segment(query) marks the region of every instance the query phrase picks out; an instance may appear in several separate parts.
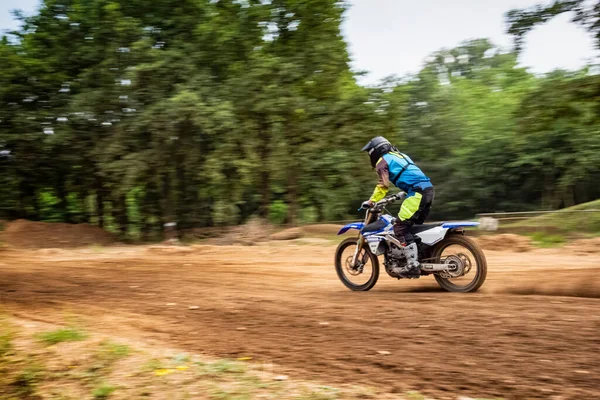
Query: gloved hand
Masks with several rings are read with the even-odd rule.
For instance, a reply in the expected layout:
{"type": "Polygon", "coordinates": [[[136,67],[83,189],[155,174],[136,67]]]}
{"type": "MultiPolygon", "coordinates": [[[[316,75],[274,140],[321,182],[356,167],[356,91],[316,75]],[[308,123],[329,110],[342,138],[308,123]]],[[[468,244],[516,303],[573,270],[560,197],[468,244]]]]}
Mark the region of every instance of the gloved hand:
{"type": "Polygon", "coordinates": [[[373,206],[373,202],[369,200],[365,201],[364,201],[361,206],[361,209],[369,209],[373,206]]]}

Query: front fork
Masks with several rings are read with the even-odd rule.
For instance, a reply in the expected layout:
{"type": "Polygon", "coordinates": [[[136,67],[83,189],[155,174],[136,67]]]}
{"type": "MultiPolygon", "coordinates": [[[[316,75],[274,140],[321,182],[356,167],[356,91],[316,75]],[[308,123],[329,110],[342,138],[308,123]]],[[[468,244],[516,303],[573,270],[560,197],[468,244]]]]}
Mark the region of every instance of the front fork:
{"type": "Polygon", "coordinates": [[[361,233],[358,240],[357,242],[357,246],[352,259],[352,267],[354,268],[357,266],[358,256],[362,247],[364,243],[364,238],[361,233]]]}
{"type": "MultiPolygon", "coordinates": [[[[359,237],[357,243],[357,247],[354,253],[352,260],[352,266],[354,269],[357,265],[358,257],[362,248],[364,244],[365,240],[362,234],[360,233],[359,232],[359,237]]],[[[364,226],[366,226],[370,223],[371,217],[371,211],[367,210],[364,223],[364,226]]]]}

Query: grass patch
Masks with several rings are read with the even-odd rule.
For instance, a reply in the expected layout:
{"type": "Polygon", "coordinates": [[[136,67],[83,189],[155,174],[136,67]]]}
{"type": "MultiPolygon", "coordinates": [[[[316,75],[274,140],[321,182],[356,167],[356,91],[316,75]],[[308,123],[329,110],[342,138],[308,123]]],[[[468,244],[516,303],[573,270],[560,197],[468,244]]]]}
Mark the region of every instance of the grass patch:
{"type": "Polygon", "coordinates": [[[600,212],[589,211],[587,212],[581,212],[588,210],[600,210],[600,199],[590,202],[581,204],[560,210],[556,212],[526,219],[502,226],[503,229],[516,229],[523,232],[529,231],[533,232],[539,230],[548,232],[571,233],[585,233],[583,232],[598,234],[600,233],[600,212]]]}
{"type": "Polygon", "coordinates": [[[151,359],[146,362],[145,363],[142,368],[143,371],[148,372],[154,371],[163,368],[163,362],[160,360],[154,358],[152,359],[151,359]]]}
{"type": "Polygon", "coordinates": [[[217,373],[242,374],[246,372],[246,367],[242,363],[234,362],[229,360],[223,359],[225,360],[220,360],[212,364],[210,367],[211,370],[217,373]]]}
{"type": "Polygon", "coordinates": [[[92,382],[96,382],[103,376],[110,371],[110,369],[114,363],[129,356],[131,350],[129,346],[108,341],[104,341],[99,344],[98,349],[91,358],[93,362],[91,364],[86,370],[85,375],[85,379],[92,382]]]}
{"type": "Polygon", "coordinates": [[[548,248],[557,247],[562,245],[566,242],[564,235],[554,235],[543,232],[536,232],[530,235],[529,235],[536,246],[543,248],[548,248]]]}
{"type": "Polygon", "coordinates": [[[236,375],[241,375],[246,373],[246,368],[243,363],[231,361],[231,360],[224,359],[211,363],[196,362],[196,364],[199,368],[200,375],[208,375],[217,377],[219,376],[231,374],[236,375]]]}
{"type": "Polygon", "coordinates": [[[411,391],[406,393],[406,396],[408,400],[424,400],[425,398],[425,396],[418,392],[414,391],[411,391]]]}
{"type": "Polygon", "coordinates": [[[174,356],[173,359],[174,362],[178,364],[191,362],[191,360],[190,356],[188,354],[182,353],[184,354],[179,354],[174,356]]]}
{"type": "Polygon", "coordinates": [[[245,391],[231,391],[220,389],[212,389],[209,394],[211,400],[250,400],[251,398],[250,394],[245,391]]]}
{"type": "Polygon", "coordinates": [[[4,332],[0,333],[0,359],[7,355],[11,352],[12,348],[12,333],[10,332],[4,332]]]}
{"type": "Polygon", "coordinates": [[[100,253],[104,252],[104,247],[97,244],[92,244],[94,245],[90,245],[89,248],[92,252],[96,253],[100,253]]]}
{"type": "Polygon", "coordinates": [[[16,394],[27,397],[35,394],[38,385],[44,378],[45,374],[44,369],[40,366],[36,364],[28,365],[16,375],[11,385],[16,388],[16,394]]]}
{"type": "Polygon", "coordinates": [[[105,399],[109,398],[112,393],[117,389],[115,386],[109,384],[103,383],[97,387],[92,391],[92,395],[94,399],[105,399]]]}
{"type": "Polygon", "coordinates": [[[53,331],[38,334],[37,338],[48,345],[52,345],[63,342],[74,341],[81,341],[86,339],[87,335],[81,331],[73,328],[67,328],[63,329],[60,329],[53,331]]]}
{"type": "Polygon", "coordinates": [[[109,341],[105,341],[100,343],[100,349],[98,353],[98,358],[106,362],[112,363],[126,357],[130,354],[131,350],[128,345],[120,344],[109,341]]]}
{"type": "Polygon", "coordinates": [[[49,331],[24,332],[0,315],[0,400],[19,399],[39,399],[44,398],[62,400],[81,398],[102,399],[125,398],[129,399],[151,397],[170,398],[193,399],[199,394],[209,399],[242,400],[264,397],[282,399],[328,400],[351,398],[377,398],[377,391],[373,388],[337,388],[317,385],[309,382],[280,380],[272,376],[263,376],[265,372],[258,372],[258,366],[238,360],[227,359],[199,361],[199,356],[182,353],[166,356],[133,347],[107,339],[102,341],[95,340],[96,335],[73,328],[67,328],[49,331]],[[40,346],[68,341],[83,340],[89,337],[88,341],[56,351],[40,350],[40,346]],[[28,352],[29,345],[34,351],[28,352]],[[18,345],[13,345],[18,338],[18,345]],[[144,367],[142,371],[135,368],[144,367]]]}
{"type": "Polygon", "coordinates": [[[303,394],[296,398],[300,400],[335,400],[339,399],[337,390],[330,388],[326,387],[322,387],[314,390],[305,390],[303,394]]]}

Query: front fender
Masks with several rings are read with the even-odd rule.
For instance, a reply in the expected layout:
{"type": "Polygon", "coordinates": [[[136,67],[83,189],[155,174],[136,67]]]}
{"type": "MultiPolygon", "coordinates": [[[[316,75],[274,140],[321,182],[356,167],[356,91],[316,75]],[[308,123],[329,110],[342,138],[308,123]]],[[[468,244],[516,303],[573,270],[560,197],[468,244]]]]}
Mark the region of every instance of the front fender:
{"type": "Polygon", "coordinates": [[[346,232],[351,229],[362,230],[364,226],[364,223],[360,222],[357,222],[349,224],[341,228],[337,234],[340,235],[344,234],[346,232]]]}

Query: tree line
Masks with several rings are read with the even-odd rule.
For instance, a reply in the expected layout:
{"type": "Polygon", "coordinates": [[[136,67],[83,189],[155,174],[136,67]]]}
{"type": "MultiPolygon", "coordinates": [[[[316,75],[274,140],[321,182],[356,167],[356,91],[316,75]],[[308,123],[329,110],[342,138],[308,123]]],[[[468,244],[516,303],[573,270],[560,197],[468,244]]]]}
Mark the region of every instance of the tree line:
{"type": "Polygon", "coordinates": [[[516,49],[504,52],[484,38],[432,53],[417,74],[388,78],[371,88],[358,85],[340,29],[348,3],[335,0],[44,0],[34,16],[18,15],[22,27],[1,38],[0,53],[0,217],[96,224],[127,235],[158,236],[164,223],[175,221],[182,228],[240,224],[257,215],[278,223],[306,223],[351,218],[361,201],[368,197],[377,179],[360,149],[371,137],[383,134],[414,159],[433,180],[437,196],[431,218],[460,218],[483,212],[560,208],[600,197],[600,71],[593,64],[578,71],[557,71],[538,77],[517,65],[521,39],[531,27],[563,12],[575,11],[576,23],[582,24],[600,41],[600,6],[577,1],[558,1],[546,7],[508,12],[508,29],[516,38],[516,49]]]}

